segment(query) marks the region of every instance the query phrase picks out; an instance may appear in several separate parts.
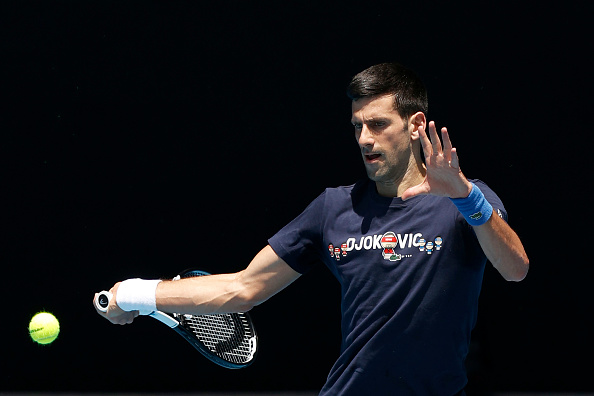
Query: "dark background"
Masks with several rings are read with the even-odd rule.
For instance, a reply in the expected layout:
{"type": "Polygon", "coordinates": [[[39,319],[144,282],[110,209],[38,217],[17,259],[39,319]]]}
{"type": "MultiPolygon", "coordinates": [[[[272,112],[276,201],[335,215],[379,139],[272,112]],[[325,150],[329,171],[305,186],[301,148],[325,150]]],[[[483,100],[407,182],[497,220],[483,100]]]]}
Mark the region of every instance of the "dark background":
{"type": "Polygon", "coordinates": [[[151,319],[141,318],[132,326],[113,326],[96,315],[91,303],[93,293],[129,277],[171,277],[184,268],[197,266],[216,273],[242,270],[273,234],[300,212],[326,187],[353,183],[364,174],[350,122],[350,104],[344,93],[351,75],[375,63],[394,59],[416,70],[427,85],[430,101],[429,118],[448,126],[466,176],[484,180],[501,196],[531,259],[531,272],[522,283],[505,283],[492,267],[487,268],[469,362],[470,387],[476,391],[591,391],[592,315],[590,239],[591,203],[587,195],[592,178],[590,131],[591,36],[586,17],[592,14],[591,2],[435,2],[272,2],[6,1],[0,7],[1,95],[0,144],[2,301],[3,305],[0,390],[86,391],[319,390],[339,350],[339,285],[322,266],[252,312],[262,344],[257,361],[246,370],[230,371],[215,366],[185,346],[186,342],[151,319]],[[61,320],[61,336],[48,347],[31,342],[26,328],[32,315],[41,310],[51,311],[61,320]]]}

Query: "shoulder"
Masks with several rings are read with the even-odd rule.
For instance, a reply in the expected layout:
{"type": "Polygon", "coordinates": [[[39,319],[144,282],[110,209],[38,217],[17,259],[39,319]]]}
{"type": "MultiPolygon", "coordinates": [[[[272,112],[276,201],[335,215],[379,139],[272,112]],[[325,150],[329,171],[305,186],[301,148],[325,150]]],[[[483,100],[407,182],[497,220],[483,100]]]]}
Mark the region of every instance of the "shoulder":
{"type": "Polygon", "coordinates": [[[320,218],[335,210],[340,210],[346,206],[351,206],[353,201],[353,194],[358,194],[359,190],[364,189],[361,182],[354,183],[356,184],[333,187],[328,187],[309,203],[303,213],[314,217],[320,218]]]}
{"type": "Polygon", "coordinates": [[[479,179],[469,179],[469,181],[473,183],[479,187],[483,193],[485,193],[485,189],[488,191],[493,192],[493,190],[483,181],[479,179]]]}
{"type": "Polygon", "coordinates": [[[306,209],[307,212],[316,216],[322,217],[346,210],[352,209],[356,204],[362,200],[368,190],[368,184],[363,180],[351,185],[332,187],[328,187],[311,202],[306,209]]]}
{"type": "Polygon", "coordinates": [[[492,188],[491,188],[483,181],[479,179],[469,179],[469,181],[475,184],[481,191],[484,194],[488,201],[492,201],[490,200],[493,199],[500,201],[500,199],[497,195],[492,188]]]}
{"type": "Polygon", "coordinates": [[[493,207],[498,215],[506,221],[507,221],[507,212],[500,197],[496,194],[494,190],[488,186],[485,182],[479,179],[468,179],[473,183],[479,188],[484,195],[487,200],[493,207]]]}
{"type": "Polygon", "coordinates": [[[354,197],[358,197],[366,194],[368,190],[369,183],[369,179],[362,179],[355,183],[350,185],[326,188],[323,194],[327,199],[338,200],[343,199],[347,199],[351,200],[354,197]]]}

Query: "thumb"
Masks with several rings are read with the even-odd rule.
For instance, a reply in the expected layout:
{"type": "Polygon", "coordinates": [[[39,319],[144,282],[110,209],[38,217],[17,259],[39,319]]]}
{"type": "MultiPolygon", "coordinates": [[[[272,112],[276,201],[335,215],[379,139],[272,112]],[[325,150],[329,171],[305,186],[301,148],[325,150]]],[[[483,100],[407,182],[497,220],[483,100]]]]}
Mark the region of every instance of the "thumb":
{"type": "Polygon", "coordinates": [[[404,192],[401,197],[402,200],[405,201],[409,199],[419,195],[427,194],[429,193],[428,188],[425,183],[422,183],[415,186],[410,187],[406,190],[404,192]]]}

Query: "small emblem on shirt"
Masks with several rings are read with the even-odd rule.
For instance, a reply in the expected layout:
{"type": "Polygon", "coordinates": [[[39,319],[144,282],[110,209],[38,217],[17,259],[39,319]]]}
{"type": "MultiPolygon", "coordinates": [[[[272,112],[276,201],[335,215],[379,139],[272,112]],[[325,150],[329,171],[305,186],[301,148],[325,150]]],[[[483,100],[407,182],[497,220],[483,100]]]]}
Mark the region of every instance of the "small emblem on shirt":
{"type": "Polygon", "coordinates": [[[381,239],[380,244],[383,249],[382,255],[385,260],[393,261],[397,261],[401,260],[402,256],[394,251],[398,244],[398,242],[396,234],[392,232],[386,232],[381,239]]]}
{"type": "Polygon", "coordinates": [[[341,256],[343,257],[347,255],[347,245],[348,244],[344,243],[339,247],[335,247],[333,244],[329,244],[328,249],[329,249],[330,257],[331,257],[335,258],[338,262],[340,260],[341,256]]]}
{"type": "Polygon", "coordinates": [[[437,236],[434,241],[436,249],[436,250],[440,250],[441,248],[442,242],[443,244],[443,239],[439,236],[437,236]]]}

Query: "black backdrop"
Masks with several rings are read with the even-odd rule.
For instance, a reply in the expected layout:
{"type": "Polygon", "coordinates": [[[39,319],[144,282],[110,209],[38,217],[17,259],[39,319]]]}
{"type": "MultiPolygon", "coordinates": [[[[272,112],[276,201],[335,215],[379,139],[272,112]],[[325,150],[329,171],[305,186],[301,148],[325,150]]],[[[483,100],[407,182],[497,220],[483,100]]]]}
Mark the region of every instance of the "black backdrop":
{"type": "Polygon", "coordinates": [[[588,291],[592,277],[588,232],[577,228],[591,223],[587,186],[591,180],[588,110],[590,74],[587,24],[584,17],[593,12],[588,2],[566,2],[549,7],[537,2],[414,2],[327,3],[263,2],[18,1],[2,2],[0,16],[2,66],[0,143],[2,300],[3,306],[0,390],[100,391],[299,390],[320,388],[339,348],[339,292],[337,283],[322,266],[253,311],[262,346],[257,362],[247,370],[233,371],[217,368],[186,348],[185,341],[150,319],[140,318],[133,326],[113,327],[96,315],[91,304],[93,293],[128,277],[170,277],[183,268],[197,266],[217,273],[242,269],[272,234],[299,213],[324,187],[352,183],[364,175],[350,123],[350,104],[344,93],[350,77],[371,64],[394,59],[416,70],[427,84],[430,101],[429,118],[448,126],[467,176],[484,180],[504,199],[512,224],[523,240],[533,266],[527,279],[519,284],[504,282],[491,267],[486,271],[477,325],[468,364],[472,388],[486,390],[591,390],[592,299],[588,291]],[[60,338],[44,348],[30,341],[26,328],[31,315],[40,310],[52,311],[62,322],[60,338]]]}

